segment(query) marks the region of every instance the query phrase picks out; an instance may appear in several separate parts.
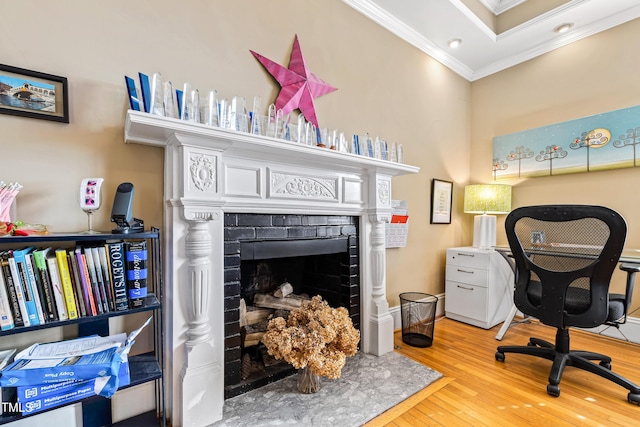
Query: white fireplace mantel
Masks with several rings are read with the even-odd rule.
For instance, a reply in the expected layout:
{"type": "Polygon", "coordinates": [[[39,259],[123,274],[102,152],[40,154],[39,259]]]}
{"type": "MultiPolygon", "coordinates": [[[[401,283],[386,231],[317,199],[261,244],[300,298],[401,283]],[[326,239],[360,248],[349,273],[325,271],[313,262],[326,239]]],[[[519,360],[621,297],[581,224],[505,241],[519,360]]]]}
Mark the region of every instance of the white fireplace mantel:
{"type": "Polygon", "coordinates": [[[173,426],[205,426],[221,419],[224,400],[224,318],[223,269],[224,213],[304,214],[309,215],[351,215],[360,217],[361,350],[379,356],[393,350],[393,322],[386,299],[385,225],[391,214],[391,177],[419,172],[417,167],[245,133],[133,111],[128,111],[125,126],[125,142],[165,147],[164,197],[165,203],[164,255],[165,366],[167,411],[173,426]]]}

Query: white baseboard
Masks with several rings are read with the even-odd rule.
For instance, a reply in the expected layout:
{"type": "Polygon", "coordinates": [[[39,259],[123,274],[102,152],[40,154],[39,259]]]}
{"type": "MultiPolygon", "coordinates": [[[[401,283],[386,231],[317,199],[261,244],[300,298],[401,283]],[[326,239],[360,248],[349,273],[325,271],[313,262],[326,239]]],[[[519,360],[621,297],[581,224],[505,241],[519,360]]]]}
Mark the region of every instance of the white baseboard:
{"type": "Polygon", "coordinates": [[[628,317],[625,324],[620,325],[619,329],[611,326],[601,326],[596,328],[584,329],[585,331],[594,333],[635,343],[640,343],[640,318],[628,317]]]}
{"type": "MultiPolygon", "coordinates": [[[[640,318],[632,317],[628,317],[626,323],[622,325],[621,324],[619,329],[609,326],[601,326],[596,328],[582,329],[585,331],[602,335],[635,343],[640,344],[640,318]]],[[[401,314],[400,305],[394,307],[390,307],[389,312],[394,321],[394,330],[398,330],[402,328],[401,314]]],[[[444,316],[444,305],[445,295],[444,293],[437,295],[438,300],[436,311],[436,319],[444,316]]]]}

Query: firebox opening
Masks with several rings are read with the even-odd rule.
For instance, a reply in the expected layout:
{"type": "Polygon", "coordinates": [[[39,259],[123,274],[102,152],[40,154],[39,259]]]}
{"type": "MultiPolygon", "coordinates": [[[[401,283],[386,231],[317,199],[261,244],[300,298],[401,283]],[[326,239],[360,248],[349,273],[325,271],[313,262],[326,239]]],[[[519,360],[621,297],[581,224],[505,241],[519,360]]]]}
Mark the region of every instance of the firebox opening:
{"type": "Polygon", "coordinates": [[[296,304],[291,300],[319,295],[333,307],[345,307],[349,312],[355,327],[360,329],[360,292],[357,217],[329,217],[258,215],[227,215],[225,234],[225,398],[230,398],[265,385],[295,373],[295,369],[286,362],[274,360],[260,341],[269,319],[280,316],[286,317],[296,304]],[[286,288],[279,288],[285,283],[288,296],[283,297],[286,288]]]}

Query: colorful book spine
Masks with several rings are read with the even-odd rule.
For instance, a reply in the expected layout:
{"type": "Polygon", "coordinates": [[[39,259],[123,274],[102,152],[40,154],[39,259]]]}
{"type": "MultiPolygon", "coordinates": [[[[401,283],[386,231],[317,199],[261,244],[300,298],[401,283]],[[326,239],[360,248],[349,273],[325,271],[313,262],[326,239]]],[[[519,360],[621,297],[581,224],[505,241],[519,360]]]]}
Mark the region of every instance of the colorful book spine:
{"type": "Polygon", "coordinates": [[[68,318],[71,320],[78,318],[77,308],[75,302],[74,292],[67,260],[67,253],[65,249],[60,248],[55,252],[62,284],[63,292],[65,299],[65,304],[67,308],[68,318]]]}
{"type": "Polygon", "coordinates": [[[86,317],[87,313],[86,308],[87,306],[85,302],[84,295],[82,287],[82,281],[76,258],[75,253],[68,253],[68,262],[69,262],[72,279],[74,286],[75,295],[76,299],[76,305],[78,309],[78,315],[81,317],[86,317]]]}
{"type": "Polygon", "coordinates": [[[13,251],[10,251],[11,255],[8,259],[9,265],[15,288],[19,306],[23,321],[25,327],[31,326],[31,323],[26,305],[26,300],[22,284],[15,260],[13,256],[13,251]]]}
{"type": "Polygon", "coordinates": [[[13,258],[15,262],[18,274],[18,279],[21,285],[28,317],[31,326],[35,326],[40,324],[36,302],[32,288],[28,277],[26,263],[25,255],[32,251],[33,247],[13,251],[13,258]]]}
{"type": "Polygon", "coordinates": [[[106,314],[109,310],[107,295],[107,291],[105,283],[105,279],[103,276],[103,272],[99,254],[97,247],[90,247],[90,252],[92,257],[99,289],[103,310],[106,314]]]}
{"type": "Polygon", "coordinates": [[[85,259],[84,255],[82,252],[81,248],[77,248],[75,253],[78,266],[79,273],[82,285],[83,296],[85,301],[87,311],[87,315],[94,316],[98,314],[93,295],[90,278],[85,259]]]}
{"type": "Polygon", "coordinates": [[[45,257],[48,268],[55,302],[59,320],[68,320],[68,312],[66,306],[62,284],[62,280],[59,272],[57,260],[55,253],[50,247],[46,253],[45,257]]]}
{"type": "Polygon", "coordinates": [[[9,302],[9,298],[7,289],[4,278],[4,275],[2,271],[0,271],[0,329],[4,331],[5,330],[9,330],[15,327],[13,316],[11,310],[11,306],[9,302]]]}
{"type": "Polygon", "coordinates": [[[115,304],[116,311],[128,310],[128,301],[127,290],[126,271],[125,260],[124,243],[120,242],[115,243],[108,243],[107,248],[109,259],[111,278],[113,284],[115,304]]]}
{"type": "Polygon", "coordinates": [[[147,262],[148,254],[146,246],[146,241],[140,241],[138,242],[126,242],[125,246],[126,262],[127,286],[129,305],[130,308],[136,308],[144,306],[145,298],[147,295],[147,273],[148,275],[147,262]]]}
{"type": "Polygon", "coordinates": [[[25,266],[30,287],[32,291],[35,304],[38,316],[39,323],[44,324],[47,319],[44,303],[44,291],[40,282],[39,284],[39,278],[36,273],[35,266],[33,259],[33,253],[25,254],[25,266]]]}
{"type": "Polygon", "coordinates": [[[46,255],[45,249],[35,250],[33,254],[33,258],[36,276],[36,281],[40,283],[42,290],[41,296],[44,303],[43,310],[46,314],[46,321],[55,321],[59,318],[55,304],[55,300],[51,284],[50,275],[48,271],[45,255],[46,255]]]}
{"type": "Polygon", "coordinates": [[[111,282],[111,277],[109,263],[106,253],[106,246],[101,246],[97,248],[99,259],[100,257],[100,263],[102,270],[107,297],[110,312],[111,311],[115,311],[115,301],[112,283],[111,282]]]}
{"type": "Polygon", "coordinates": [[[24,326],[24,323],[21,312],[12,275],[10,270],[7,252],[3,252],[0,256],[0,265],[6,286],[14,322],[15,327],[24,326]]]}
{"type": "Polygon", "coordinates": [[[91,287],[94,300],[98,315],[99,314],[103,314],[104,312],[99,285],[97,280],[95,266],[93,262],[93,257],[90,248],[83,248],[83,258],[85,262],[89,274],[91,287]]]}

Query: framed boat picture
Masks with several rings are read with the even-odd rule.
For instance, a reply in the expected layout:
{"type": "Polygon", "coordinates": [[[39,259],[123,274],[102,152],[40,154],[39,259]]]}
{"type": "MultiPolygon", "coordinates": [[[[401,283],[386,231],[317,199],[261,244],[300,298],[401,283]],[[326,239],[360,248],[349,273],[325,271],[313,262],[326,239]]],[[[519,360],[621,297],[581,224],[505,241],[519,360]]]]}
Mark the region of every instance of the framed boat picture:
{"type": "Polygon", "coordinates": [[[0,64],[0,113],[33,118],[69,123],[68,92],[67,78],[39,72],[0,64]]]}

